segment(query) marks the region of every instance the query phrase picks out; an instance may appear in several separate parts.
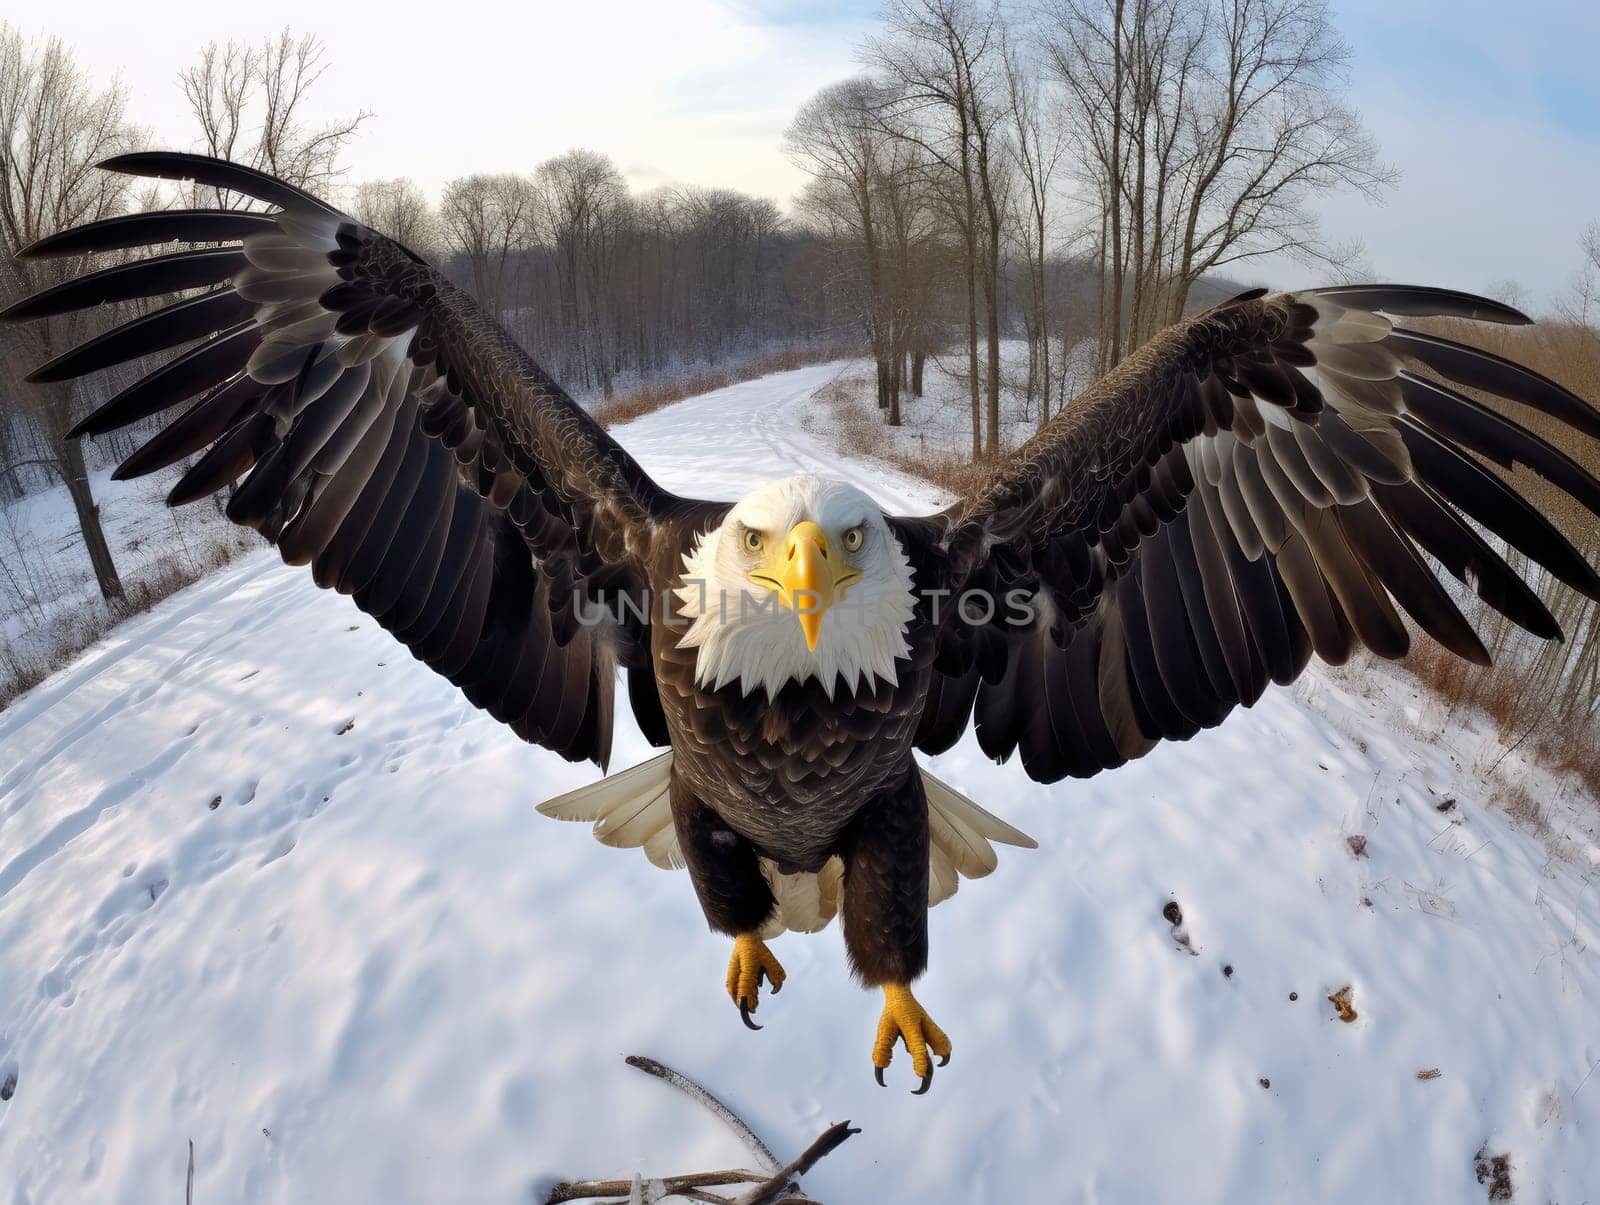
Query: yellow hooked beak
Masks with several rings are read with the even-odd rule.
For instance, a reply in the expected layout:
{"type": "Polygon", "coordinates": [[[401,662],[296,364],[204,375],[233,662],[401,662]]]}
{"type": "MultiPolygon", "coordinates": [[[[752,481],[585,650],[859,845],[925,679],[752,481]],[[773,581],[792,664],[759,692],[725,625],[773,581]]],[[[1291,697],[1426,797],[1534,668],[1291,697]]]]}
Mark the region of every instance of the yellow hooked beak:
{"type": "Polygon", "coordinates": [[[795,525],[781,544],[775,547],[767,563],[750,574],[751,579],[775,591],[779,602],[796,614],[810,651],[815,651],[819,642],[823,617],[845,588],[860,577],[859,572],[837,560],[831,553],[827,536],[815,522],[804,521],[795,525]]]}

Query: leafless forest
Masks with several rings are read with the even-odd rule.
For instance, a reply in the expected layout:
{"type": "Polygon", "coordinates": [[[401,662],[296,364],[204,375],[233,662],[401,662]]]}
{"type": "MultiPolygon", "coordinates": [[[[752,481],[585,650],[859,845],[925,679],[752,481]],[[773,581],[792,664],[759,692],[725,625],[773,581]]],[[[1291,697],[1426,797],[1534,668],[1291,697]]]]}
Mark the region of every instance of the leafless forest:
{"type": "MultiPolygon", "coordinates": [[[[1316,219],[1319,198],[1333,189],[1381,196],[1398,178],[1344,95],[1350,53],[1321,0],[886,0],[876,34],[858,47],[859,75],[823,86],[795,113],[782,145],[810,181],[799,196],[778,201],[721,189],[678,187],[636,192],[602,150],[580,149],[516,170],[462,176],[431,197],[409,179],[354,180],[346,160],[370,113],[325,114],[317,84],[339,67],[315,36],[287,31],[261,43],[206,44],[176,81],[190,115],[185,129],[146,129],[129,95],[86,72],[68,45],[0,26],[0,305],[96,263],[16,261],[10,252],[60,228],[135,207],[218,203],[170,189],[143,194],[91,165],[121,150],[156,145],[197,149],[254,165],[324,195],[442,266],[578,395],[612,422],[729,379],[822,356],[870,355],[881,422],[894,426],[919,402],[930,357],[956,369],[971,412],[960,460],[979,463],[1004,451],[1003,397],[1019,398],[1040,425],[1070,401],[1068,362],[1079,357],[1103,372],[1181,315],[1266,275],[1290,256],[1333,281],[1364,272],[1361,246],[1330,239],[1316,219]],[[1008,340],[1026,343],[1025,373],[1007,378],[1000,349],[1008,340]]],[[[117,606],[127,591],[92,497],[92,473],[131,451],[139,431],[88,448],[63,438],[71,422],[152,365],[135,363],[103,374],[93,389],[23,383],[22,373],[94,333],[78,318],[0,329],[0,505],[64,483],[100,594],[117,606]]],[[[1594,783],[1600,652],[1593,605],[1551,583],[1552,606],[1570,640],[1552,651],[1519,646],[1483,611],[1502,669],[1468,673],[1418,653],[1413,667],[1452,698],[1487,705],[1512,739],[1547,743],[1594,783]]],[[[1572,284],[1531,331],[1496,332],[1494,345],[1591,398],[1600,398],[1600,224],[1574,236],[1572,284]]],[[[1600,557],[1594,518],[1553,489],[1541,495],[1584,551],[1600,557]]],[[[0,547],[19,610],[27,601],[25,549],[0,547]]]]}

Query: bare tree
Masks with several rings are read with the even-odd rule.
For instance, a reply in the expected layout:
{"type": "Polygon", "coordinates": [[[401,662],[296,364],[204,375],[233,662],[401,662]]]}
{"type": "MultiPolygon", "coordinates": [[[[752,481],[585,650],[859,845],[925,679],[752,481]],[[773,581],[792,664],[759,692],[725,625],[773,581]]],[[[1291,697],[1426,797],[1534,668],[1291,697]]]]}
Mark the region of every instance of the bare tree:
{"type": "Polygon", "coordinates": [[[632,196],[608,159],[584,150],[560,156],[530,176],[468,177],[447,185],[439,222],[445,270],[498,311],[511,333],[574,391],[604,393],[629,374],[644,377],[753,357],[773,344],[814,343],[829,333],[837,294],[821,276],[818,240],[785,222],[773,202],[723,189],[669,188],[632,196]]]}
{"type": "Polygon", "coordinates": [[[1600,220],[1589,224],[1580,236],[1580,265],[1567,292],[1558,304],[1561,314],[1572,323],[1600,336],[1600,220]]]}
{"type": "Polygon", "coordinates": [[[896,136],[915,141],[934,166],[944,169],[954,183],[951,217],[961,236],[966,289],[968,362],[973,458],[983,455],[985,430],[990,451],[998,451],[1000,202],[994,176],[1000,168],[998,107],[993,103],[995,58],[999,51],[996,10],[978,7],[974,0],[889,0],[884,11],[887,34],[866,44],[866,60],[892,85],[885,113],[896,136]],[[977,294],[981,283],[986,298],[985,324],[988,341],[987,408],[980,403],[977,294]]]}
{"type": "Polygon", "coordinates": [[[891,363],[891,421],[898,425],[901,393],[907,388],[916,398],[923,395],[923,368],[933,340],[935,292],[941,281],[941,266],[946,257],[947,225],[928,185],[927,157],[915,142],[902,140],[894,142],[891,156],[877,183],[888,254],[887,264],[891,363]]]}
{"type": "Polygon", "coordinates": [[[1029,347],[1028,399],[1038,395],[1042,402],[1038,421],[1041,428],[1049,419],[1053,382],[1047,280],[1051,205],[1054,181],[1066,147],[1065,131],[1047,110],[1038,62],[1012,40],[1009,31],[1005,31],[1004,60],[1014,152],[1023,184],[1022,220],[1015,223],[1028,266],[1028,286],[1025,318],[1029,347]]]}
{"type": "Polygon", "coordinates": [[[841,253],[849,269],[850,290],[858,299],[858,309],[877,367],[878,405],[887,411],[890,425],[899,425],[898,397],[890,398],[892,348],[888,276],[877,211],[878,187],[894,137],[885,132],[876,116],[884,103],[881,86],[864,77],[827,86],[804,104],[785,134],[785,152],[813,178],[801,198],[801,208],[841,253]]]}
{"type": "Polygon", "coordinates": [[[812,178],[800,200],[801,212],[826,242],[838,262],[837,278],[851,298],[876,363],[878,404],[890,426],[900,425],[902,395],[906,388],[920,395],[922,362],[927,353],[933,264],[941,232],[928,187],[928,159],[916,141],[892,126],[893,101],[885,84],[865,76],[824,87],[801,108],[786,134],[785,150],[812,178]]]}
{"type": "Polygon", "coordinates": [[[672,193],[686,271],[706,289],[705,299],[697,306],[704,329],[702,341],[705,350],[716,356],[732,350],[730,340],[743,324],[742,314],[758,315],[767,298],[752,288],[784,225],[776,206],[767,199],[749,197],[729,189],[679,188],[672,193]]]}
{"type": "Polygon", "coordinates": [[[1328,243],[1309,204],[1321,192],[1348,186],[1375,198],[1397,178],[1342,97],[1349,51],[1334,29],[1324,0],[1055,0],[1049,50],[1055,74],[1071,99],[1074,157],[1085,167],[1085,183],[1101,210],[1100,256],[1107,284],[1103,342],[1112,363],[1185,310],[1190,290],[1201,277],[1265,255],[1285,253],[1334,267],[1352,260],[1360,248],[1328,243]]]}
{"type": "Polygon", "coordinates": [[[1205,0],[1065,0],[1057,14],[1059,28],[1048,44],[1055,72],[1070,100],[1075,156],[1101,210],[1102,313],[1101,368],[1109,367],[1138,342],[1159,268],[1167,258],[1172,179],[1185,163],[1179,136],[1192,109],[1194,81],[1203,44],[1205,0]]]}
{"type": "Polygon", "coordinates": [[[508,268],[512,267],[513,255],[533,240],[534,192],[530,180],[514,174],[476,174],[450,181],[445,187],[440,210],[441,229],[446,247],[466,260],[470,273],[472,290],[478,301],[493,315],[499,317],[505,306],[508,268]]]}
{"type": "Polygon", "coordinates": [[[425,194],[410,178],[402,177],[393,179],[365,181],[358,186],[352,212],[360,221],[394,239],[418,254],[428,255],[436,250],[441,240],[437,218],[425,194]]]}
{"type": "Polygon", "coordinates": [[[625,224],[629,221],[629,195],[621,174],[609,158],[590,150],[576,149],[540,164],[535,174],[535,219],[541,239],[555,251],[566,336],[578,353],[584,384],[598,384],[605,397],[611,397],[616,366],[615,277],[625,224]]]}
{"type": "MultiPolygon", "coordinates": [[[[255,44],[231,40],[224,44],[213,42],[203,48],[194,64],[180,73],[179,81],[200,131],[204,152],[262,170],[310,191],[327,194],[341,175],[340,158],[347,144],[370,114],[366,112],[317,124],[306,119],[307,98],[327,68],[322,41],[313,34],[296,35],[287,27],[255,44]]],[[[242,206],[245,202],[231,194],[223,194],[218,201],[242,206]]]]}
{"type": "MultiPolygon", "coordinates": [[[[64,43],[55,37],[32,43],[10,25],[0,25],[0,248],[0,302],[8,304],[39,289],[80,273],[86,266],[82,259],[16,260],[17,250],[60,229],[115,214],[122,207],[127,177],[95,170],[97,162],[129,148],[131,133],[125,118],[126,96],[120,84],[98,89],[64,43]]],[[[123,598],[123,590],[102,526],[79,442],[65,438],[80,402],[73,384],[25,384],[22,373],[72,346],[87,333],[92,316],[71,315],[0,328],[0,380],[13,403],[27,405],[50,462],[67,487],[99,589],[107,600],[123,598]]]]}

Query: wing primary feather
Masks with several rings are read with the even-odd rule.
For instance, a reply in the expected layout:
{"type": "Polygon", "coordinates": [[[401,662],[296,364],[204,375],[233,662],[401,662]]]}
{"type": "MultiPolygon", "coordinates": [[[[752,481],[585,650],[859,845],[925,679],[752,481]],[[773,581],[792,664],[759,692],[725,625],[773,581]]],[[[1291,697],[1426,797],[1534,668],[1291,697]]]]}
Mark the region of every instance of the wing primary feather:
{"type": "Polygon", "coordinates": [[[1401,373],[1402,389],[1410,411],[1443,436],[1508,468],[1518,462],[1552,483],[1600,517],[1600,481],[1564,452],[1531,431],[1467,397],[1433,381],[1401,373]]]}
{"type": "Polygon", "coordinates": [[[133,451],[111,474],[112,481],[127,481],[164,469],[216,441],[243,419],[252,405],[259,402],[267,388],[245,376],[239,376],[203,397],[133,451]]]}
{"type": "Polygon", "coordinates": [[[272,421],[266,413],[257,412],[231,429],[198,460],[177,482],[168,495],[167,505],[176,507],[209,495],[248,472],[269,446],[273,435],[272,421]]]}
{"type": "Polygon", "coordinates": [[[411,448],[410,432],[417,408],[414,397],[408,396],[396,412],[388,412],[375,423],[369,437],[382,442],[376,467],[371,471],[356,500],[323,551],[312,564],[317,583],[347,594],[355,589],[354,564],[411,448]]]}
{"type": "Polygon", "coordinates": [[[85,434],[98,435],[128,425],[185,401],[225,381],[243,368],[261,337],[261,330],[252,320],[238,325],[216,338],[197,345],[129,386],[68,431],[68,439],[85,434]]]}
{"type": "Polygon", "coordinates": [[[1307,516],[1306,538],[1320,570],[1363,643],[1382,658],[1393,659],[1403,658],[1409,647],[1409,637],[1403,622],[1391,603],[1387,590],[1355,553],[1334,516],[1330,512],[1318,511],[1307,516]]]}
{"type": "Polygon", "coordinates": [[[34,383],[62,381],[87,374],[141,356],[163,351],[212,333],[234,327],[252,315],[253,306],[229,287],[180,301],[100,334],[32,371],[25,379],[34,383]]]}
{"type": "Polygon", "coordinates": [[[292,211],[309,209],[336,219],[347,220],[342,213],[305,191],[267,174],[239,164],[197,154],[180,152],[148,151],[115,156],[96,164],[102,169],[129,175],[176,180],[191,180],[202,185],[233,191],[292,211]]]}
{"type": "Polygon", "coordinates": [[[1458,384],[1481,390],[1541,411],[1592,437],[1600,438],[1600,412],[1566,388],[1526,367],[1488,352],[1439,337],[1397,327],[1387,338],[1394,343],[1396,352],[1419,362],[1458,384]]]}
{"type": "Polygon", "coordinates": [[[46,236],[18,252],[18,259],[42,259],[128,249],[179,241],[190,243],[219,243],[236,242],[253,234],[273,232],[278,228],[274,215],[241,211],[187,209],[114,216],[46,236]]]}
{"type": "Polygon", "coordinates": [[[1404,317],[1450,317],[1512,325],[1529,325],[1533,320],[1516,309],[1493,300],[1454,290],[1414,285],[1347,285],[1318,288],[1311,291],[1315,296],[1329,298],[1349,308],[1373,310],[1404,317]]]}
{"type": "Polygon", "coordinates": [[[1600,576],[1564,535],[1537,508],[1495,475],[1408,417],[1398,424],[1402,437],[1422,480],[1466,514],[1550,571],[1560,580],[1594,600],[1600,602],[1600,576]]]}
{"type": "Polygon", "coordinates": [[[1461,519],[1453,506],[1419,482],[1401,486],[1379,486],[1374,489],[1374,500],[1393,521],[1462,583],[1470,585],[1480,599],[1513,622],[1542,639],[1563,639],[1562,629],[1538,595],[1472,527],[1461,519]]]}
{"type": "Polygon", "coordinates": [[[1487,666],[1491,660],[1478,635],[1406,537],[1394,530],[1385,515],[1372,503],[1366,502],[1334,512],[1349,543],[1414,621],[1450,651],[1477,665],[1487,666]]]}
{"type": "Polygon", "coordinates": [[[112,302],[128,301],[218,284],[245,267],[244,251],[235,247],[185,250],[121,264],[63,282],[14,303],[0,314],[0,321],[13,322],[63,314],[112,302]]]}

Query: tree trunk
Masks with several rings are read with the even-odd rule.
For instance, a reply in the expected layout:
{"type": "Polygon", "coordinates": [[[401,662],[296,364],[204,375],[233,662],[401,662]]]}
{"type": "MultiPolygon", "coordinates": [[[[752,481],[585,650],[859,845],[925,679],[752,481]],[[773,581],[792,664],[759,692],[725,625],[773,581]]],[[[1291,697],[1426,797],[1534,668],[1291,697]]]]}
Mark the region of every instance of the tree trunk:
{"type": "Polygon", "coordinates": [[[1039,422],[1041,429],[1049,419],[1052,383],[1046,290],[1045,216],[1042,205],[1036,209],[1036,261],[1034,273],[1034,296],[1037,319],[1037,334],[1040,352],[1041,392],[1042,401],[1039,422]]]}
{"type": "Polygon", "coordinates": [[[98,509],[93,498],[79,440],[65,440],[56,435],[52,441],[55,445],[53,449],[73,503],[82,537],[102,596],[109,601],[121,601],[125,594],[103,531],[98,509]]]}
{"type": "Polygon", "coordinates": [[[992,456],[999,456],[1001,452],[999,395],[1000,391],[1000,356],[999,305],[1000,239],[999,216],[988,174],[987,155],[983,161],[983,191],[988,214],[988,268],[985,278],[987,361],[986,406],[988,452],[992,456]]]}
{"type": "Polygon", "coordinates": [[[901,427],[900,397],[903,377],[902,358],[898,353],[894,358],[890,367],[890,378],[888,384],[888,405],[887,424],[892,427],[901,427]]]}
{"type": "Polygon", "coordinates": [[[1122,331],[1124,296],[1124,286],[1122,250],[1122,226],[1123,212],[1121,147],[1123,84],[1123,28],[1124,0],[1116,0],[1114,11],[1113,48],[1114,53],[1113,118],[1111,162],[1109,169],[1110,220],[1112,239],[1112,254],[1111,347],[1107,367],[1115,367],[1122,359],[1122,331]]]}
{"type": "Polygon", "coordinates": [[[968,102],[963,91],[958,106],[961,175],[964,189],[964,228],[967,322],[967,344],[972,434],[972,459],[976,462],[982,458],[983,440],[978,351],[977,277],[979,271],[977,244],[977,209],[972,170],[968,102]]]}
{"type": "Polygon", "coordinates": [[[923,384],[926,353],[919,349],[913,353],[911,373],[911,391],[913,396],[920,398],[924,396],[924,388],[923,384]]]}
{"type": "Polygon", "coordinates": [[[1039,341],[1035,325],[1030,320],[1025,322],[1028,351],[1028,372],[1025,391],[1025,399],[1030,408],[1038,391],[1039,385],[1039,341]]]}
{"type": "Polygon", "coordinates": [[[1052,368],[1048,335],[1041,332],[1040,341],[1041,376],[1042,380],[1040,413],[1038,422],[1041,429],[1048,421],[1050,416],[1053,384],[1052,379],[1052,368]]]}
{"type": "Polygon", "coordinates": [[[1001,449],[999,415],[1000,365],[1000,339],[998,317],[998,282],[996,282],[986,301],[987,374],[986,393],[987,443],[990,455],[999,456],[1001,449]]]}
{"type": "Polygon", "coordinates": [[[969,223],[966,291],[967,295],[967,343],[972,433],[972,457],[975,462],[982,458],[983,438],[979,372],[976,270],[976,254],[974,241],[971,236],[969,223]]]}

